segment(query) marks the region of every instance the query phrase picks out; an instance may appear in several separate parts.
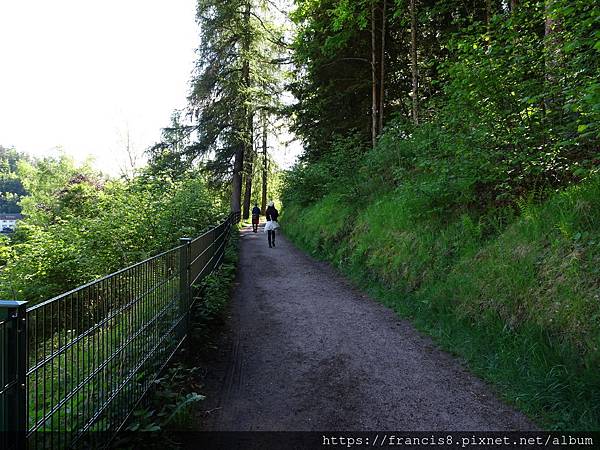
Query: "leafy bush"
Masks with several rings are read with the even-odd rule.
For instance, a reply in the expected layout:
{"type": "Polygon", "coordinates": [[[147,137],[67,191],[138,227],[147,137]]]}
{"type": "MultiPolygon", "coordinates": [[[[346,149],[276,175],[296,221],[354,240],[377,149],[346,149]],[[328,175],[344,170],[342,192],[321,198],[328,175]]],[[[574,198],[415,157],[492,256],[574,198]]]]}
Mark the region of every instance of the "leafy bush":
{"type": "Polygon", "coordinates": [[[366,152],[366,147],[359,135],[355,134],[345,138],[339,137],[335,139],[331,148],[319,162],[300,162],[289,171],[284,172],[282,199],[283,203],[294,203],[300,205],[307,205],[319,199],[328,192],[337,192],[341,195],[352,195],[352,190],[359,178],[356,170],[356,164],[366,152]]]}
{"type": "Polygon", "coordinates": [[[197,368],[193,367],[189,368],[182,363],[178,363],[169,368],[162,377],[158,378],[154,381],[155,387],[153,392],[151,405],[134,411],[132,420],[127,427],[127,431],[153,432],[163,430],[168,427],[185,429],[192,425],[189,414],[195,403],[202,401],[205,397],[195,392],[185,392],[194,387],[197,377],[197,368]]]}
{"type": "Polygon", "coordinates": [[[7,253],[5,265],[0,272],[0,289],[2,297],[38,302],[115,271],[176,245],[179,237],[197,235],[220,218],[224,209],[200,176],[187,176],[175,182],[153,177],[141,177],[132,181],[105,180],[89,168],[75,166],[63,157],[59,160],[48,159],[22,168],[22,178],[30,193],[22,202],[25,220],[20,223],[7,253]]]}

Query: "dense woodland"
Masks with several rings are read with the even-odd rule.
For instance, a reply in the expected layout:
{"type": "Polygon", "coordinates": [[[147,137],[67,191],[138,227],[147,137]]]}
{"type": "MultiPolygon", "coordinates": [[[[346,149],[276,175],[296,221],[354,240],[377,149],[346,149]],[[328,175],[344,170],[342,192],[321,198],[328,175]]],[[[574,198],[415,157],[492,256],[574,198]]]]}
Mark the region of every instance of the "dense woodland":
{"type": "MultiPolygon", "coordinates": [[[[295,76],[290,86],[298,101],[293,107],[295,130],[305,143],[304,163],[323,162],[331,158],[331,147],[349,148],[348,160],[367,154],[381,137],[385,144],[404,145],[409,141],[420,148],[414,152],[421,170],[440,173],[440,193],[461,203],[483,207],[509,204],[533,191],[539,192],[582,180],[598,169],[598,151],[600,86],[598,78],[598,8],[590,1],[514,1],[510,2],[420,1],[392,2],[384,0],[355,2],[342,1],[300,2],[293,16],[299,28],[294,46],[295,76]]],[[[381,180],[392,185],[407,181],[388,170],[389,178],[381,180]]],[[[412,170],[411,155],[406,155],[396,169],[412,170]]]]}
{"type": "Polygon", "coordinates": [[[283,228],[294,241],[316,255],[329,260],[367,290],[462,357],[508,399],[548,428],[595,429],[600,428],[600,386],[597,372],[600,361],[600,150],[600,8],[591,0],[498,1],[422,0],[391,1],[299,0],[291,16],[297,28],[292,47],[293,71],[288,85],[296,100],[288,109],[294,130],[306,149],[298,164],[285,175],[283,228]]]}

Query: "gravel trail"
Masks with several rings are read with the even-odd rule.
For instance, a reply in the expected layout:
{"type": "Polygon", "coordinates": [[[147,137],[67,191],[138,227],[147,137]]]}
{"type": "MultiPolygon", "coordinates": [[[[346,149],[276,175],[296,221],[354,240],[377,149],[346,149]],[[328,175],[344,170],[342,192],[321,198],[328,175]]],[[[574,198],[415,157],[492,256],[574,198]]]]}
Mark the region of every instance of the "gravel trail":
{"type": "Polygon", "coordinates": [[[316,261],[299,250],[278,233],[276,248],[268,248],[266,233],[242,230],[238,279],[231,307],[229,350],[216,401],[218,405],[205,424],[208,430],[249,431],[378,430],[432,430],[455,431],[528,430],[537,428],[526,417],[498,400],[487,385],[472,375],[453,357],[437,348],[430,339],[417,332],[407,321],[400,319],[391,311],[355,289],[325,263],[316,261]]]}

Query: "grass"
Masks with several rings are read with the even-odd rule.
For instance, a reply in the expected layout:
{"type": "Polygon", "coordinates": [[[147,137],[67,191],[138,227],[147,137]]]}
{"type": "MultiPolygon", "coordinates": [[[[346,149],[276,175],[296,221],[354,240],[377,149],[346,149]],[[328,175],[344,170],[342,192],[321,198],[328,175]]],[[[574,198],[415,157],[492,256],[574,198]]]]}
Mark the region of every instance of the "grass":
{"type": "Polygon", "coordinates": [[[542,204],[523,202],[518,213],[508,209],[474,213],[466,209],[446,217],[423,209],[423,199],[402,187],[384,194],[358,211],[345,203],[339,195],[329,194],[313,205],[303,208],[293,204],[286,205],[282,217],[285,231],[294,242],[312,254],[331,262],[360,286],[402,316],[411,319],[419,329],[433,336],[442,347],[464,359],[474,372],[491,383],[502,397],[517,406],[545,428],[557,430],[600,430],[600,378],[597,374],[600,358],[600,178],[596,178],[556,194],[542,204]]]}

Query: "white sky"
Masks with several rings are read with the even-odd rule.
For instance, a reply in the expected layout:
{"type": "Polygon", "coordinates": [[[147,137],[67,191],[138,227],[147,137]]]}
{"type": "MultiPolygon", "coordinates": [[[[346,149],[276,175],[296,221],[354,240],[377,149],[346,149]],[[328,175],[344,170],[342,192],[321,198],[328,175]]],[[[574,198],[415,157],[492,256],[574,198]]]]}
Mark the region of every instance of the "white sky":
{"type": "MultiPolygon", "coordinates": [[[[126,165],[125,137],[128,130],[133,148],[138,155],[159,139],[161,127],[168,126],[173,109],[184,107],[199,38],[195,18],[195,0],[0,0],[0,144],[36,155],[56,154],[58,146],[81,161],[91,154],[96,161],[95,166],[111,174],[118,174],[126,165]]],[[[278,159],[284,164],[294,157],[281,155],[278,159]]]]}

